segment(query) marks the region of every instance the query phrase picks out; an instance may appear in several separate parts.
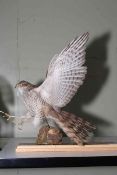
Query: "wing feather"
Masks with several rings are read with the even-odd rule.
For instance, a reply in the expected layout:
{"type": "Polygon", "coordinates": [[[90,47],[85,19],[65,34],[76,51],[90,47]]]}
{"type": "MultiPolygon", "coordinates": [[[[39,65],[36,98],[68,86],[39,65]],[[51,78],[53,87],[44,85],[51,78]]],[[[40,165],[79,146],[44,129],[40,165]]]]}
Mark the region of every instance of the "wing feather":
{"type": "Polygon", "coordinates": [[[49,104],[53,106],[59,107],[63,107],[68,104],[77,91],[78,89],[83,83],[84,78],[87,71],[87,67],[85,65],[84,67],[85,59],[85,53],[86,45],[88,38],[88,33],[84,33],[83,35],[78,38],[77,36],[74,40],[73,40],[62,50],[60,54],[55,56],[51,61],[48,68],[48,73],[46,78],[42,85],[38,88],[35,89],[40,93],[42,98],[49,104]]]}

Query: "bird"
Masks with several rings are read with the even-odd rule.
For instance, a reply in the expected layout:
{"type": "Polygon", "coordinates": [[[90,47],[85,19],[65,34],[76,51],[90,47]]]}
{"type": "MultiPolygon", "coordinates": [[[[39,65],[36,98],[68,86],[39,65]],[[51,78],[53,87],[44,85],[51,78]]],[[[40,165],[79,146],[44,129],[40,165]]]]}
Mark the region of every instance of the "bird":
{"type": "Polygon", "coordinates": [[[43,83],[39,86],[33,84],[23,80],[16,84],[16,88],[18,91],[23,101],[28,113],[33,119],[33,124],[37,127],[42,125],[42,123],[47,124],[49,118],[53,120],[73,142],[77,144],[82,144],[87,143],[90,135],[95,130],[95,126],[90,122],[80,117],[78,117],[71,113],[62,110],[72,99],[77,92],[79,88],[83,83],[86,76],[87,70],[85,55],[86,55],[86,45],[89,37],[89,33],[87,32],[78,37],[74,38],[60,53],[55,55],[51,60],[49,64],[47,72],[46,77],[43,83]]]}

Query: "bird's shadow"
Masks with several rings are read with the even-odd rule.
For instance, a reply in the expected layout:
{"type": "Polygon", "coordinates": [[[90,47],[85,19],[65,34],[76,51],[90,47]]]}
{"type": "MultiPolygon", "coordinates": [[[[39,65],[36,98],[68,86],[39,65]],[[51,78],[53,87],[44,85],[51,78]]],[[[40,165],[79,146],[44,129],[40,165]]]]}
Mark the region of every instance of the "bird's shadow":
{"type": "MultiPolygon", "coordinates": [[[[2,111],[8,113],[9,113],[8,105],[9,106],[15,105],[14,104],[14,97],[13,90],[9,82],[4,77],[0,76],[0,111],[2,111]]],[[[9,122],[4,118],[1,116],[3,116],[0,112],[0,137],[13,137],[14,135],[14,131],[13,124],[9,122]]]]}
{"type": "Polygon", "coordinates": [[[102,135],[104,134],[100,132],[99,126],[107,127],[112,125],[113,124],[106,120],[105,121],[102,117],[104,116],[97,116],[96,114],[92,114],[87,112],[83,110],[83,106],[85,105],[85,106],[96,100],[96,98],[99,94],[105,83],[108,79],[109,74],[110,70],[107,64],[106,64],[108,56],[108,43],[110,38],[110,34],[109,32],[104,34],[99,37],[95,38],[88,46],[86,50],[86,64],[88,68],[87,74],[84,83],[80,88],[77,93],[72,100],[64,109],[75,114],[78,116],[81,116],[86,119],[90,120],[97,126],[96,135],[102,135]]]}

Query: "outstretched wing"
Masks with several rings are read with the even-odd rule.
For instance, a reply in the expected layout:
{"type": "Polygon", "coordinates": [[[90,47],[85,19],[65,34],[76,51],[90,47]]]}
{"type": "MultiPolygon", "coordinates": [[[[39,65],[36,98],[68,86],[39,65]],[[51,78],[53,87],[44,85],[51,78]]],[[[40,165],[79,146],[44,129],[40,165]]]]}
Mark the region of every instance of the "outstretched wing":
{"type": "Polygon", "coordinates": [[[71,43],[70,42],[60,54],[55,56],[51,61],[49,66],[47,76],[45,80],[42,85],[38,88],[36,88],[36,91],[38,91],[43,99],[49,104],[53,106],[59,107],[63,107],[68,104],[77,91],[80,86],[82,84],[86,74],[87,70],[86,66],[84,66],[85,60],[85,53],[86,43],[88,39],[88,33],[84,33],[83,35],[78,38],[77,36],[71,43]]]}

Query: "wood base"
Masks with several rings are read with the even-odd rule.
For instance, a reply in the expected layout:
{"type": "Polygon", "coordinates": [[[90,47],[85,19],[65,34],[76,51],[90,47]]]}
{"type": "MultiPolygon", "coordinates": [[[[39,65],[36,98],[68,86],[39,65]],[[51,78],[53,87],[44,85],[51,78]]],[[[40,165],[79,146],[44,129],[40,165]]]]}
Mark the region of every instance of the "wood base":
{"type": "Polygon", "coordinates": [[[85,145],[81,146],[77,145],[21,145],[17,146],[16,151],[18,153],[34,152],[94,152],[109,151],[107,152],[113,151],[117,151],[117,144],[97,144],[95,145],[85,145]]]}

